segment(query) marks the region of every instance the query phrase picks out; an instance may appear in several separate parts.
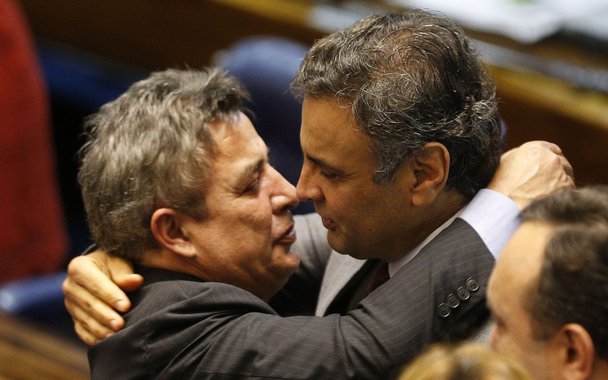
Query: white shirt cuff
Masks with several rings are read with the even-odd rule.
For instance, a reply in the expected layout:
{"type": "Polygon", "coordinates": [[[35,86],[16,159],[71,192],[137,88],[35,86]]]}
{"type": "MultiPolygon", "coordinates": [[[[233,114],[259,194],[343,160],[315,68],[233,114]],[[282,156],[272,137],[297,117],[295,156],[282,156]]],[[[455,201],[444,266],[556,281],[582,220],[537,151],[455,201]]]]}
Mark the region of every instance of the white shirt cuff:
{"type": "Polygon", "coordinates": [[[484,242],[494,257],[497,258],[500,253],[519,225],[519,210],[515,203],[508,197],[496,191],[487,189],[482,189],[477,194],[463,210],[459,217],[467,222],[478,234],[484,242]]]}

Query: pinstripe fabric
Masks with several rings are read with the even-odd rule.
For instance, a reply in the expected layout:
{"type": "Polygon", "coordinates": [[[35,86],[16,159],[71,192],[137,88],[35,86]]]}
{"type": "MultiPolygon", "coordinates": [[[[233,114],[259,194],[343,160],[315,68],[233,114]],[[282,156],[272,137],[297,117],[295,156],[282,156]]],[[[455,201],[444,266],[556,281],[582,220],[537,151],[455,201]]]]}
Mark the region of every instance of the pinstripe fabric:
{"type": "Polygon", "coordinates": [[[390,280],[361,302],[360,307],[343,317],[336,314],[325,317],[280,317],[265,303],[244,290],[225,284],[201,282],[180,274],[150,269],[141,272],[147,282],[134,298],[134,309],[126,315],[127,327],[89,350],[93,379],[163,378],[240,379],[248,378],[285,379],[380,379],[397,369],[419,352],[426,344],[441,337],[454,325],[484,300],[483,292],[493,261],[483,242],[464,221],[458,219],[440,234],[390,280]],[[477,278],[481,288],[444,320],[436,315],[436,306],[470,277],[477,278]]]}

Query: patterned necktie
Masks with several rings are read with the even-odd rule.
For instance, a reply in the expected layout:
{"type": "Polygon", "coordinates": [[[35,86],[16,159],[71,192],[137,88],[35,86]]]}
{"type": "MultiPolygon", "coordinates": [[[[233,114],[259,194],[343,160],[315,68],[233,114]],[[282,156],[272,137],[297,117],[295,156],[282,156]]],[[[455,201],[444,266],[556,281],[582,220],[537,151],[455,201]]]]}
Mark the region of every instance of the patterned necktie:
{"type": "Polygon", "coordinates": [[[384,262],[380,262],[380,263],[375,269],[372,277],[368,285],[368,294],[389,280],[388,263],[384,262]]]}

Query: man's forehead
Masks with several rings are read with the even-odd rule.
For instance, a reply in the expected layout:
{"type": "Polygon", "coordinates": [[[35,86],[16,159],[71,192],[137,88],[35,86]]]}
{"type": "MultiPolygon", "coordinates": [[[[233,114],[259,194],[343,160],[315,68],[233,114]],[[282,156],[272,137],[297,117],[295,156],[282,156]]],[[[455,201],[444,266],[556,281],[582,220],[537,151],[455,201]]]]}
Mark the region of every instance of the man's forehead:
{"type": "Polygon", "coordinates": [[[546,223],[533,221],[535,222],[524,222],[518,229],[505,248],[505,257],[519,262],[533,263],[541,261],[547,244],[554,231],[554,226],[546,223]]]}
{"type": "Polygon", "coordinates": [[[251,125],[250,119],[243,113],[239,111],[235,113],[224,118],[217,119],[211,120],[207,122],[207,126],[210,133],[216,138],[226,134],[232,133],[235,128],[241,128],[244,126],[251,125]]]}
{"type": "MultiPolygon", "coordinates": [[[[347,156],[352,158],[352,154],[372,156],[369,137],[362,132],[352,116],[350,108],[344,106],[336,101],[324,99],[305,98],[303,106],[301,137],[302,146],[305,154],[320,155],[327,153],[333,156],[347,156]]],[[[315,157],[321,159],[324,157],[315,157]]]]}
{"type": "Polygon", "coordinates": [[[521,225],[501,253],[490,279],[490,294],[496,289],[500,287],[505,287],[515,290],[516,286],[529,284],[536,279],[540,271],[546,245],[552,235],[553,227],[545,223],[531,222],[526,222],[521,225]]]}
{"type": "Polygon", "coordinates": [[[264,142],[257,133],[251,122],[246,115],[239,113],[239,115],[233,119],[215,122],[209,126],[214,140],[217,145],[214,153],[214,160],[229,161],[243,168],[249,167],[257,165],[260,160],[266,160],[268,157],[268,148],[264,142]]]}
{"type": "Polygon", "coordinates": [[[344,133],[357,132],[362,133],[361,129],[357,123],[353,115],[351,106],[344,102],[328,98],[310,98],[308,97],[304,99],[302,108],[303,110],[303,125],[312,131],[319,129],[330,129],[344,133]]]}

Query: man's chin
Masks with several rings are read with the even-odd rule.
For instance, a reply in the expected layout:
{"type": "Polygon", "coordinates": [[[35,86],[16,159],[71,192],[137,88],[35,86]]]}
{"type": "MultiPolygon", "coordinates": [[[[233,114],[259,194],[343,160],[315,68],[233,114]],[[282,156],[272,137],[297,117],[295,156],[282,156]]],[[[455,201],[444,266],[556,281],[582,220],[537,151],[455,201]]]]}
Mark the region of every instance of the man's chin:
{"type": "Polygon", "coordinates": [[[327,241],[330,246],[333,250],[337,252],[342,253],[340,248],[341,248],[340,240],[335,232],[336,231],[327,230],[327,241]]]}
{"type": "Polygon", "coordinates": [[[273,248],[273,252],[275,263],[279,263],[280,262],[279,266],[283,268],[287,271],[291,270],[295,272],[299,266],[300,262],[300,257],[298,253],[291,251],[289,246],[276,246],[273,248]]]}
{"type": "Polygon", "coordinates": [[[352,246],[352,244],[347,244],[348,239],[334,231],[328,231],[327,238],[328,243],[333,250],[341,254],[350,256],[359,259],[363,259],[362,255],[356,250],[352,246]]]}

